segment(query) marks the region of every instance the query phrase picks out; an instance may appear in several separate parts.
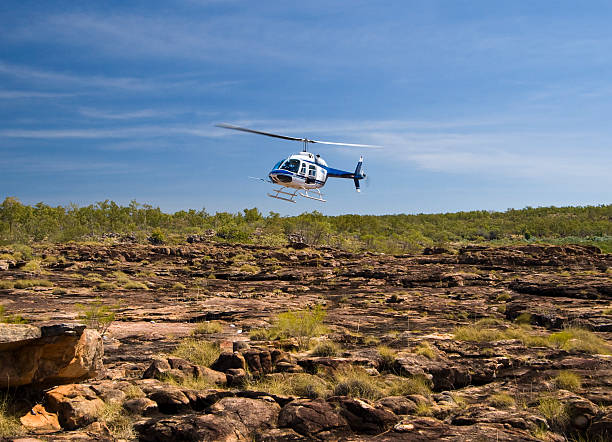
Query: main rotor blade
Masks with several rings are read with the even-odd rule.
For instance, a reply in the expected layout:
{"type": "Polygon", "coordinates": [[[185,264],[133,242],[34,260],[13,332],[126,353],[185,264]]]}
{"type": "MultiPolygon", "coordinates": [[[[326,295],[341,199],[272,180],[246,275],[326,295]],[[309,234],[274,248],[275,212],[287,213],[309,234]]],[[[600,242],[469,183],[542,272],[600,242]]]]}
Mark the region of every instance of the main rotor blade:
{"type": "Polygon", "coordinates": [[[372,145],[359,144],[355,144],[335,142],[330,142],[324,141],[312,140],[305,138],[299,138],[265,132],[241,127],[225,123],[221,123],[214,126],[229,129],[251,133],[258,134],[281,139],[297,141],[310,143],[315,144],[321,144],[354,147],[377,148],[382,148],[382,146],[372,145]]]}
{"type": "Polygon", "coordinates": [[[269,133],[241,127],[236,126],[224,123],[220,123],[222,124],[217,124],[214,126],[223,128],[252,133],[273,137],[287,140],[302,141],[307,141],[305,139],[269,133]]]}
{"type": "Polygon", "coordinates": [[[375,145],[355,144],[346,143],[334,142],[330,142],[314,140],[307,140],[308,142],[313,143],[319,144],[334,145],[344,146],[355,147],[376,148],[382,148],[382,146],[375,145]]]}

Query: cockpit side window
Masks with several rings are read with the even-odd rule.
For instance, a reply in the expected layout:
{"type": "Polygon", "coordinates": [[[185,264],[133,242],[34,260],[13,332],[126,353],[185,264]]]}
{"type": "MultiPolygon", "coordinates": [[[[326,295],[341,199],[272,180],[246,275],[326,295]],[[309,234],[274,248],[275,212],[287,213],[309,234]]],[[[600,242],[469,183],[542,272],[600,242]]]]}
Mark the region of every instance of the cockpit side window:
{"type": "Polygon", "coordinates": [[[310,165],[309,168],[309,176],[311,177],[315,177],[316,175],[316,167],[314,165],[310,165]]]}
{"type": "Polygon", "coordinates": [[[297,173],[300,163],[300,161],[296,159],[288,159],[281,167],[281,169],[287,170],[291,172],[297,173]]]}

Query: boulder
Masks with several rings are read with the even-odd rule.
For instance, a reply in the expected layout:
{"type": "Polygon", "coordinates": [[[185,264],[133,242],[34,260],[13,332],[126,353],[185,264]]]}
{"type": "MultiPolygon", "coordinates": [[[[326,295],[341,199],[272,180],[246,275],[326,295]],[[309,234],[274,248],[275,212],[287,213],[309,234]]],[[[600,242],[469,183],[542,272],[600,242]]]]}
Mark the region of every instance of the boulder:
{"type": "Polygon", "coordinates": [[[226,372],[231,369],[246,369],[246,364],[245,359],[240,353],[236,352],[224,352],[219,355],[217,360],[210,366],[211,369],[222,372],[226,372]]]}
{"type": "Polygon", "coordinates": [[[251,373],[255,376],[260,376],[273,372],[272,357],[269,351],[265,350],[260,350],[252,349],[244,352],[244,357],[251,373]]]}
{"type": "Polygon", "coordinates": [[[147,394],[147,397],[157,403],[159,411],[166,414],[174,414],[189,411],[191,408],[189,399],[179,388],[169,385],[161,385],[153,391],[147,394]]]}
{"type": "Polygon", "coordinates": [[[0,324],[0,388],[14,387],[32,384],[41,384],[45,385],[70,383],[96,376],[103,368],[102,362],[103,348],[102,339],[99,333],[80,324],[60,324],[52,326],[37,327],[23,324],[0,324]]]}
{"type": "Polygon", "coordinates": [[[37,404],[25,415],[20,418],[21,424],[29,430],[39,431],[46,430],[61,430],[57,414],[48,412],[41,404],[37,404]]]}
{"type": "Polygon", "coordinates": [[[376,404],[384,407],[397,415],[406,415],[411,414],[415,412],[417,408],[417,404],[409,399],[403,396],[390,396],[379,400],[376,404]]]}
{"type": "Polygon", "coordinates": [[[73,430],[87,425],[95,421],[99,413],[104,406],[104,402],[97,396],[92,388],[86,385],[80,384],[70,384],[57,387],[45,393],[45,409],[52,413],[57,413],[59,423],[63,429],[73,430]]]}
{"type": "Polygon", "coordinates": [[[312,438],[324,435],[337,435],[350,432],[350,427],[345,417],[340,414],[335,408],[323,399],[315,399],[313,400],[294,400],[283,407],[279,415],[278,422],[278,427],[288,427],[305,436],[312,438]]]}
{"type": "Polygon", "coordinates": [[[153,414],[158,411],[158,406],[156,402],[148,398],[142,397],[126,400],[123,404],[123,408],[127,411],[132,414],[146,416],[153,414]]]}
{"type": "Polygon", "coordinates": [[[329,401],[339,405],[341,409],[341,414],[345,417],[353,431],[361,433],[374,434],[379,434],[393,427],[399,420],[395,414],[382,407],[376,408],[364,400],[348,397],[332,397],[329,401]]]}

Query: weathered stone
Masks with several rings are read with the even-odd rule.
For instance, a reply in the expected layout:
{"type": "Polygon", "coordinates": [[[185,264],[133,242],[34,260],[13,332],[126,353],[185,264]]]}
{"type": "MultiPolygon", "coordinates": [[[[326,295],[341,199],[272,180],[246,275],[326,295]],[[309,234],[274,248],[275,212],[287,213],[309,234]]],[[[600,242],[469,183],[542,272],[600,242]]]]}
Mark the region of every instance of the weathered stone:
{"type": "Polygon", "coordinates": [[[48,412],[41,404],[37,404],[25,415],[20,418],[21,424],[28,429],[37,431],[44,430],[60,430],[61,428],[59,423],[57,414],[48,412]]]}
{"type": "Polygon", "coordinates": [[[403,415],[412,414],[416,410],[417,406],[414,402],[403,396],[390,396],[379,400],[377,403],[378,404],[388,409],[397,415],[403,415]]]}
{"type": "Polygon", "coordinates": [[[171,368],[167,360],[163,359],[154,359],[146,370],[143,374],[143,379],[160,379],[164,377],[171,368]]]}
{"type": "Polygon", "coordinates": [[[147,395],[148,398],[156,402],[160,412],[168,414],[174,414],[187,411],[191,409],[189,400],[187,397],[179,388],[168,385],[166,385],[155,390],[147,395]]]}
{"type": "Polygon", "coordinates": [[[280,442],[303,441],[307,441],[311,439],[299,434],[293,430],[288,428],[276,428],[257,433],[254,438],[255,442],[280,442]]]}
{"type": "Polygon", "coordinates": [[[222,372],[226,372],[230,369],[246,369],[246,364],[245,359],[240,353],[236,352],[224,352],[219,355],[217,360],[210,366],[211,369],[222,372]]]}
{"type": "Polygon", "coordinates": [[[350,428],[346,418],[343,416],[328,403],[320,398],[313,400],[295,400],[284,406],[280,412],[278,420],[279,427],[288,427],[303,435],[310,437],[315,437],[321,433],[328,432],[331,434],[340,434],[348,432],[350,428]]]}
{"type": "Polygon", "coordinates": [[[382,407],[377,409],[365,401],[360,399],[345,397],[334,397],[329,399],[332,402],[339,405],[342,409],[341,414],[345,417],[353,431],[361,433],[374,434],[378,434],[387,430],[397,423],[398,419],[396,415],[382,407]]]}
{"type": "Polygon", "coordinates": [[[102,339],[97,331],[89,329],[83,330],[83,326],[75,327],[68,326],[52,328],[46,326],[44,336],[40,328],[28,325],[16,324],[0,324],[0,388],[12,387],[30,384],[58,384],[72,382],[95,376],[102,370],[102,356],[103,352],[102,339]]]}
{"type": "Polygon", "coordinates": [[[45,393],[45,409],[53,413],[57,413],[59,422],[62,428],[69,430],[73,430],[89,424],[96,420],[99,412],[103,407],[104,403],[89,386],[78,384],[70,384],[57,387],[45,393]]]}
{"type": "Polygon", "coordinates": [[[158,411],[158,404],[154,401],[150,399],[145,397],[129,399],[122,404],[125,410],[132,414],[147,416],[153,414],[158,411]]]}

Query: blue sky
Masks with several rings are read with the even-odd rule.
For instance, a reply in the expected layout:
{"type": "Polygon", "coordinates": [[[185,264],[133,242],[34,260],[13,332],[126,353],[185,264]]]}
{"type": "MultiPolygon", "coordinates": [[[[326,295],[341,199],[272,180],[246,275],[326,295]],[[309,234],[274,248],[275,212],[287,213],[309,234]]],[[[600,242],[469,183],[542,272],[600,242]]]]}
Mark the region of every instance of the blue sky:
{"type": "Polygon", "coordinates": [[[222,0],[66,2],[3,1],[0,10],[0,198],[15,196],[25,203],[88,204],[108,198],[124,204],[133,199],[171,211],[189,208],[236,212],[250,206],[287,215],[316,210],[326,214],[443,212],[474,209],[499,210],[529,206],[607,204],[612,202],[612,2],[517,1],[319,1],[297,2],[222,0]],[[328,204],[301,199],[296,205],[265,197],[271,186],[247,179],[250,175],[264,177],[277,160],[300,150],[300,144],[215,128],[219,121],[311,139],[384,145],[383,150],[325,147],[317,149],[331,166],[351,170],[362,153],[369,182],[358,195],[350,180],[329,180],[324,189],[328,204]]]}

